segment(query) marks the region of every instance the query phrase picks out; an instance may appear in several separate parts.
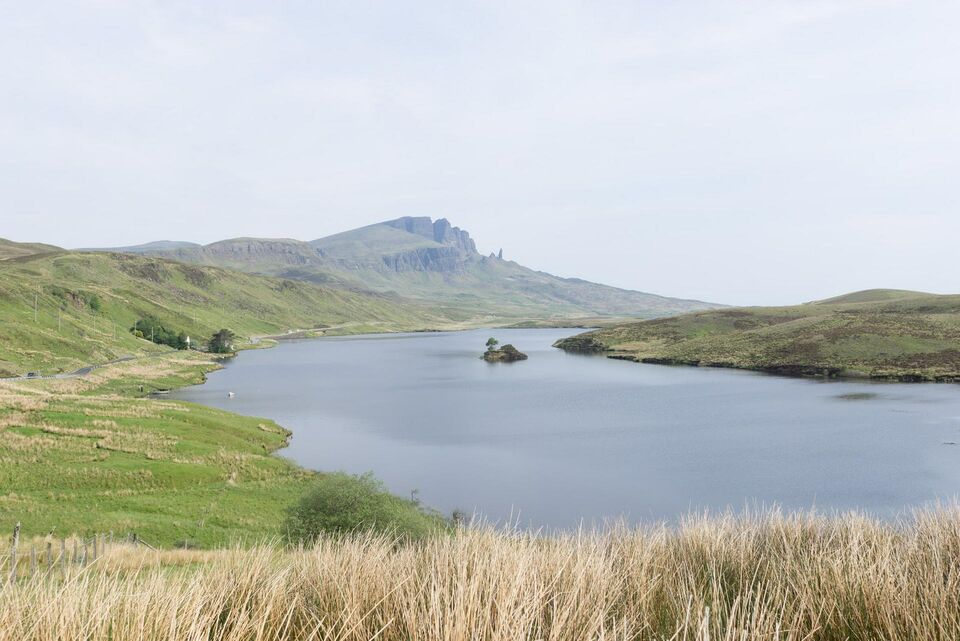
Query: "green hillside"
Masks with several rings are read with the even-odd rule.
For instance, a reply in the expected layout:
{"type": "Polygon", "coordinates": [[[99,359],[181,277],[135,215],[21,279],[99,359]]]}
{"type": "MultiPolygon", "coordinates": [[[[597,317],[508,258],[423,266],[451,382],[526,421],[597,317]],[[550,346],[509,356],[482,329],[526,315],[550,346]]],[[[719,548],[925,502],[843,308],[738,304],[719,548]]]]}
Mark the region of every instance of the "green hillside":
{"type": "Polygon", "coordinates": [[[99,368],[83,378],[52,380],[0,380],[0,486],[7,488],[0,500],[0,517],[5,523],[24,522],[24,536],[41,536],[53,531],[59,536],[115,531],[120,536],[133,531],[153,545],[171,546],[180,540],[207,546],[277,536],[286,509],[315,475],[272,453],[287,444],[289,432],[267,419],[250,418],[192,404],[162,399],[134,398],[141,383],[148,390],[201,382],[204,372],[216,367],[206,355],[193,352],[174,352],[99,368]]]}
{"type": "Polygon", "coordinates": [[[138,319],[154,315],[168,327],[202,340],[221,327],[229,328],[245,339],[254,336],[282,333],[292,329],[326,328],[335,333],[406,330],[437,326],[438,316],[429,310],[382,295],[328,288],[305,282],[259,276],[213,267],[187,265],[153,257],[119,254],[61,253],[27,255],[0,262],[0,375],[20,374],[27,370],[47,373],[65,371],[126,356],[157,352],[168,349],[135,337],[128,330],[138,319]]]}
{"type": "Polygon", "coordinates": [[[444,315],[470,326],[537,321],[576,320],[590,318],[611,319],[652,318],[717,307],[713,304],[615,288],[575,278],[562,278],[528,268],[494,254],[481,255],[469,234],[443,219],[434,221],[426,217],[405,217],[368,226],[308,242],[289,239],[236,238],[200,247],[183,246],[163,251],[152,250],[149,245],[134,249],[186,262],[218,266],[298,280],[304,280],[338,288],[394,295],[443,309],[444,315]]]}
{"type": "Polygon", "coordinates": [[[64,250],[54,246],[38,243],[20,243],[0,238],[0,261],[38,254],[62,251],[64,250]]]}
{"type": "Polygon", "coordinates": [[[960,295],[944,296],[897,290],[872,290],[796,306],[780,307],[729,308],[606,328],[559,341],[556,346],[569,351],[602,352],[614,357],[642,362],[740,368],[803,375],[856,376],[916,381],[960,381],[960,295]]]}

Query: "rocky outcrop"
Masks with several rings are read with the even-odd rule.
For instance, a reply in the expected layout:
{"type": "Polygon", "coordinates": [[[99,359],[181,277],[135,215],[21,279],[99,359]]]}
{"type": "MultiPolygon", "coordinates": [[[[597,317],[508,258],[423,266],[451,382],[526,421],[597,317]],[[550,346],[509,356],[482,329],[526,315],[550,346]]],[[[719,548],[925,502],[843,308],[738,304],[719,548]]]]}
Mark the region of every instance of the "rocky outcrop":
{"type": "Polygon", "coordinates": [[[529,356],[517,350],[512,344],[507,344],[498,349],[489,349],[483,354],[482,358],[488,362],[511,362],[527,360],[529,356]]]}
{"type": "Polygon", "coordinates": [[[446,218],[435,221],[428,217],[402,217],[382,224],[418,235],[438,243],[444,247],[433,246],[414,249],[394,254],[384,255],[382,259],[383,267],[387,270],[397,272],[422,271],[456,273],[465,271],[468,262],[478,254],[475,244],[467,231],[451,225],[446,218]]]}
{"type": "Polygon", "coordinates": [[[443,218],[433,223],[433,236],[435,241],[442,244],[451,245],[471,254],[477,254],[477,249],[475,243],[470,237],[468,232],[457,227],[452,226],[447,219],[443,218]]]}
{"type": "Polygon", "coordinates": [[[568,352],[583,353],[599,353],[607,351],[607,346],[598,340],[588,334],[580,334],[556,341],[552,346],[568,352]]]}
{"type": "Polygon", "coordinates": [[[399,272],[418,271],[443,272],[459,272],[464,270],[466,262],[462,251],[454,247],[431,247],[417,249],[383,257],[383,263],[387,270],[399,272]]]}
{"type": "Polygon", "coordinates": [[[455,247],[460,250],[472,254],[477,253],[475,242],[470,238],[469,232],[453,226],[444,217],[434,222],[430,217],[402,217],[382,224],[433,240],[438,243],[455,247]]]}
{"type": "Polygon", "coordinates": [[[320,256],[316,249],[301,241],[278,239],[239,238],[215,243],[203,247],[201,251],[209,261],[214,262],[220,261],[254,263],[260,260],[268,262],[292,265],[305,265],[317,262],[320,256]]]}
{"type": "Polygon", "coordinates": [[[406,216],[400,218],[382,223],[383,225],[403,230],[409,233],[415,234],[432,239],[434,236],[434,225],[430,217],[414,217],[406,216]]]}

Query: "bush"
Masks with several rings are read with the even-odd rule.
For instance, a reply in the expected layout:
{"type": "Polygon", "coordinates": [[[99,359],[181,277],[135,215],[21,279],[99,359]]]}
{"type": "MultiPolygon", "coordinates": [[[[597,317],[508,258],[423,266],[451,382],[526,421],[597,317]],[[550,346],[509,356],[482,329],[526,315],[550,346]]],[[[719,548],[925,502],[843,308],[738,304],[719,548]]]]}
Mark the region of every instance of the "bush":
{"type": "Polygon", "coordinates": [[[327,534],[339,535],[357,531],[370,531],[385,533],[409,540],[422,539],[444,528],[446,524],[441,517],[420,507],[417,503],[392,494],[370,473],[357,476],[339,472],[326,474],[289,510],[285,532],[290,541],[312,542],[322,535],[327,534]]]}
{"type": "Polygon", "coordinates": [[[158,344],[166,345],[183,351],[189,347],[186,341],[187,336],[183,331],[179,331],[168,328],[163,325],[160,320],[152,316],[148,316],[137,321],[130,330],[135,336],[144,338],[158,344]]]}
{"type": "Polygon", "coordinates": [[[212,353],[231,353],[234,349],[235,334],[228,329],[224,328],[215,333],[208,342],[208,350],[212,353]]]}

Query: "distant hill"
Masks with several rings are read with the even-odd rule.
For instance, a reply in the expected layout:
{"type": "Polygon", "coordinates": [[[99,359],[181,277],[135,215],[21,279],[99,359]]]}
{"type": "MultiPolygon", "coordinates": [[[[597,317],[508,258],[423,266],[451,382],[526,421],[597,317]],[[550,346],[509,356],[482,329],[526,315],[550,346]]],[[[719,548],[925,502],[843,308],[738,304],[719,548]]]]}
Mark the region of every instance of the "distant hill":
{"type": "Polygon", "coordinates": [[[559,341],[556,346],[571,351],[604,352],[613,357],[652,363],[741,368],[791,374],[841,376],[859,376],[903,380],[960,381],[960,295],[937,295],[901,290],[870,290],[796,306],[778,307],[730,308],[605,328],[559,341]]]}
{"type": "Polygon", "coordinates": [[[921,298],[935,295],[927,293],[907,290],[889,289],[870,289],[813,302],[812,304],[823,305],[849,304],[860,303],[872,303],[913,298],[921,298]]]}
{"type": "Polygon", "coordinates": [[[7,260],[31,255],[63,251],[61,248],[51,245],[36,243],[20,243],[5,239],[0,238],[0,260],[7,260]]]}
{"type": "Polygon", "coordinates": [[[281,334],[290,329],[328,328],[329,333],[348,333],[411,330],[433,327],[450,320],[437,316],[433,311],[383,294],[351,292],[308,283],[244,273],[216,267],[184,264],[156,257],[121,254],[60,252],[40,253],[0,262],[0,377],[34,370],[49,373],[101,363],[126,355],[142,355],[166,349],[131,334],[129,330],[138,319],[155,315],[167,328],[190,335],[197,345],[223,326],[232,330],[244,341],[255,335],[281,334]]]}
{"type": "Polygon", "coordinates": [[[147,252],[177,260],[303,280],[351,290],[396,294],[406,299],[440,306],[447,314],[473,324],[536,319],[619,318],[652,318],[720,306],[704,302],[671,298],[653,294],[616,288],[578,279],[562,278],[524,267],[497,254],[481,255],[469,233],[442,219],[434,221],[427,217],[403,217],[307,242],[289,239],[235,238],[200,247],[181,247],[147,252]]]}
{"type": "Polygon", "coordinates": [[[78,251],[102,251],[141,254],[145,254],[185,249],[198,248],[202,246],[200,244],[184,241],[180,241],[160,240],[138,245],[122,247],[106,248],[84,248],[76,250],[78,251]]]}

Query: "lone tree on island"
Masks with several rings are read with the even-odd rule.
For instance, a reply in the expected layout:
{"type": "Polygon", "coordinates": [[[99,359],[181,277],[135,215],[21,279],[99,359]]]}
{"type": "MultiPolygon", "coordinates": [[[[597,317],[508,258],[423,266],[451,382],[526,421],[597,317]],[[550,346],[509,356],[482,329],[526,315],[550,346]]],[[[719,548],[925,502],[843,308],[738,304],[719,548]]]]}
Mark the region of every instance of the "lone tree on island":
{"type": "Polygon", "coordinates": [[[491,336],[486,342],[486,346],[488,351],[490,351],[494,350],[499,343],[499,341],[491,336]]]}
{"type": "Polygon", "coordinates": [[[235,339],[235,334],[228,329],[224,328],[213,334],[209,342],[209,351],[213,353],[229,353],[233,351],[233,343],[235,339]]]}

